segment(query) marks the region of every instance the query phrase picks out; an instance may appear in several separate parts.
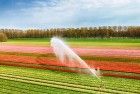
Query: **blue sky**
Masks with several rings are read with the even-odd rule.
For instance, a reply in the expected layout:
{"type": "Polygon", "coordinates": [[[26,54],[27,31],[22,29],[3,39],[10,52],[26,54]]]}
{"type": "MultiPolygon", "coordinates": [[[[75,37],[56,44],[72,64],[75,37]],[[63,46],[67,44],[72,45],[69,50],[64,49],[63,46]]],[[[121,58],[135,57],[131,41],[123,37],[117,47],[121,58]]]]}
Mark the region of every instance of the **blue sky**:
{"type": "Polygon", "coordinates": [[[95,26],[112,25],[140,25],[140,0],[0,0],[0,28],[18,28],[22,29],[37,28],[41,28],[43,29],[48,28],[52,28],[73,27],[95,26]]]}

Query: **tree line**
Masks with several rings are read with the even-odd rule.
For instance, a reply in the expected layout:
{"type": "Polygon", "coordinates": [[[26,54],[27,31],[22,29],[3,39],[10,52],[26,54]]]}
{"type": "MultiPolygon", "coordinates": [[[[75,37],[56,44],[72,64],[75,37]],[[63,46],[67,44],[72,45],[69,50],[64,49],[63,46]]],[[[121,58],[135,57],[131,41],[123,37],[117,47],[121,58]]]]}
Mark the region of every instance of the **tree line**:
{"type": "Polygon", "coordinates": [[[8,39],[17,38],[50,38],[54,36],[64,37],[73,38],[106,38],[117,37],[121,37],[126,38],[124,37],[136,38],[140,38],[140,26],[103,26],[99,27],[89,27],[73,28],[60,28],[44,29],[30,29],[26,30],[12,29],[0,29],[0,33],[2,33],[6,35],[8,39]]]}

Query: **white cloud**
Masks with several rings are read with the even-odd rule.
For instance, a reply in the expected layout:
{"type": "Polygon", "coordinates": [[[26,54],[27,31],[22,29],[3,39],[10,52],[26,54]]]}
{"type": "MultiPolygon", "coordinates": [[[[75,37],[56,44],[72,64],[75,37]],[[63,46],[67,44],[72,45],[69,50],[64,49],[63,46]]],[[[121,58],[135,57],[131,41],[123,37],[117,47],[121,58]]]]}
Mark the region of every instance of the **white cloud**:
{"type": "Polygon", "coordinates": [[[127,16],[130,15],[136,15],[140,14],[139,9],[140,7],[136,7],[135,4],[140,4],[140,0],[50,0],[50,2],[48,2],[44,0],[38,0],[34,2],[31,7],[18,9],[14,11],[12,11],[13,17],[14,18],[10,21],[14,24],[25,24],[33,26],[39,26],[39,25],[52,27],[67,26],[80,26],[85,25],[106,24],[112,24],[114,18],[114,22],[121,22],[121,19],[127,19],[127,16]],[[135,7],[131,8],[134,4],[135,7]],[[101,21],[103,20],[107,21],[105,22],[101,21]]]}
{"type": "MultiPolygon", "coordinates": [[[[31,16],[36,20],[38,20],[38,22],[48,23],[55,22],[53,23],[66,22],[70,22],[75,20],[74,17],[75,19],[75,14],[76,14],[84,10],[85,11],[90,11],[97,10],[98,8],[115,7],[119,7],[127,4],[130,3],[130,0],[59,0],[61,1],[57,2],[57,4],[55,0],[49,4],[51,4],[50,8],[45,2],[41,1],[39,1],[35,3],[39,5],[40,6],[33,7],[26,9],[27,8],[23,9],[22,8],[22,12],[26,14],[29,14],[31,16]]],[[[84,13],[83,14],[84,16],[84,13]]]]}

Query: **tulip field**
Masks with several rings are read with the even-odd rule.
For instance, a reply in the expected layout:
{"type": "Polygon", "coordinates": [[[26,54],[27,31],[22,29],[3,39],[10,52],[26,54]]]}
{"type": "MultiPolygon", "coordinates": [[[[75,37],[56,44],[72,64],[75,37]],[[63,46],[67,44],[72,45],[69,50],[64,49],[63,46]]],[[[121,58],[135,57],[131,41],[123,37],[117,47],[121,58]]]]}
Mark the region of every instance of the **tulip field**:
{"type": "Polygon", "coordinates": [[[72,38],[67,38],[63,40],[72,48],[72,50],[80,56],[91,68],[100,69],[101,77],[99,80],[91,75],[82,72],[87,69],[82,65],[70,63],[61,63],[56,57],[53,50],[50,46],[50,39],[46,38],[42,39],[38,38],[24,38],[22,39],[9,39],[8,42],[1,43],[0,48],[0,93],[3,94],[73,94],[130,94],[140,94],[140,39],[119,38],[101,39],[94,39],[90,38],[85,39],[79,38],[80,39],[72,38]]]}

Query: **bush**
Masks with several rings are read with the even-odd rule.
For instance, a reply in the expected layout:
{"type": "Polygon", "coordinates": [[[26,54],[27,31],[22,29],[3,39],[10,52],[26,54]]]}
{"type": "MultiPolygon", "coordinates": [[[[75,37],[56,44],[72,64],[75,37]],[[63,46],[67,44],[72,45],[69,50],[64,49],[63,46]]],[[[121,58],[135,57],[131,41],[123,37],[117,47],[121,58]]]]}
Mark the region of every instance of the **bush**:
{"type": "Polygon", "coordinates": [[[4,33],[0,33],[0,42],[6,42],[7,41],[7,37],[4,33]]]}

